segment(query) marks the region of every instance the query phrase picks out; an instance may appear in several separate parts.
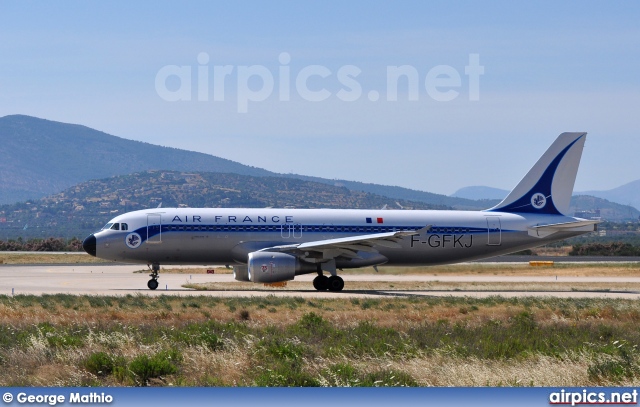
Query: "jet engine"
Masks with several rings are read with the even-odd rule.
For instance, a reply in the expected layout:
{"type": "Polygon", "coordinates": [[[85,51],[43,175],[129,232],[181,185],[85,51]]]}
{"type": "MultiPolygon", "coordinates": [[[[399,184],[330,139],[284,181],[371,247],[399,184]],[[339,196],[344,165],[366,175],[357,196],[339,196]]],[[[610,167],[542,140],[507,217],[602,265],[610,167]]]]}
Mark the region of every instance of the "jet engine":
{"type": "Polygon", "coordinates": [[[255,283],[267,283],[293,280],[295,275],[316,272],[318,265],[302,262],[294,256],[288,254],[275,252],[253,252],[248,254],[248,279],[255,283]]]}
{"type": "Polygon", "coordinates": [[[248,276],[248,267],[245,265],[234,265],[233,268],[233,275],[234,279],[238,281],[249,282],[250,280],[248,276]]]}

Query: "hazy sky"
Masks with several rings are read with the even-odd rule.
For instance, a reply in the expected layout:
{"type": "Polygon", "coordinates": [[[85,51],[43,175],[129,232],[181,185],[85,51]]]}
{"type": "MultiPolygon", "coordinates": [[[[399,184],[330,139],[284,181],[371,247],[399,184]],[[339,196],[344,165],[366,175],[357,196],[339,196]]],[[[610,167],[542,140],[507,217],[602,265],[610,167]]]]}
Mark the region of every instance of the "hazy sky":
{"type": "Polygon", "coordinates": [[[81,124],[121,137],[207,153],[275,171],[389,184],[446,194],[468,185],[487,185],[507,189],[513,187],[561,131],[589,131],[576,190],[609,189],[640,178],[640,2],[425,2],[324,1],[282,2],[107,2],[0,2],[0,115],[25,114],[53,120],[81,124]]]}

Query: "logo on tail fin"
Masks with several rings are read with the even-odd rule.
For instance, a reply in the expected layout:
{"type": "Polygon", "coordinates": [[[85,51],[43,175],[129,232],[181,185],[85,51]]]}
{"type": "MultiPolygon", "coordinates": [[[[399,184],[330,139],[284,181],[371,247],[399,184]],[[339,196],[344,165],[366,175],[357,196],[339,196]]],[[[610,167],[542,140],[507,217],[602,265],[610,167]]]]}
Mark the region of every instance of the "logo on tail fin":
{"type": "Polygon", "coordinates": [[[537,209],[541,209],[545,207],[547,200],[545,196],[541,193],[537,193],[532,196],[531,201],[532,206],[537,209]]]}

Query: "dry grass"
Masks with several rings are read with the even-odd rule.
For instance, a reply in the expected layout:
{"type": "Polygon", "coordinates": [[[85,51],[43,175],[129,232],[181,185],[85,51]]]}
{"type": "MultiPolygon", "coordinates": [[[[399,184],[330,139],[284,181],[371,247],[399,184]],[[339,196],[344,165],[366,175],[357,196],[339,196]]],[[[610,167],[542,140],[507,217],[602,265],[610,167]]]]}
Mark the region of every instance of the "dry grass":
{"type": "Polygon", "coordinates": [[[184,352],[185,366],[184,375],[187,379],[186,384],[195,385],[204,383],[230,386],[251,385],[244,380],[252,366],[251,356],[252,350],[245,341],[242,347],[234,343],[228,343],[223,351],[215,351],[203,346],[195,346],[188,349],[184,352]]]}
{"type": "MultiPolygon", "coordinates": [[[[475,358],[460,358],[449,355],[437,354],[432,356],[398,361],[377,361],[377,365],[403,371],[410,374],[421,386],[474,386],[543,386],[566,387],[595,386],[603,384],[590,379],[587,373],[588,366],[591,362],[591,356],[583,355],[573,358],[568,357],[559,358],[537,355],[525,359],[513,360],[482,360],[475,358]]],[[[631,378],[615,385],[624,386],[636,386],[640,384],[640,380],[631,378]]],[[[364,366],[370,368],[375,361],[362,361],[364,366]]]]}
{"type": "Polygon", "coordinates": [[[530,312],[540,323],[562,321],[597,320],[611,325],[634,322],[640,318],[640,310],[635,301],[625,300],[593,299],[580,300],[540,298],[506,299],[481,299],[448,297],[436,298],[393,298],[371,299],[314,299],[262,297],[248,298],[236,297],[217,299],[210,297],[180,297],[176,296],[158,297],[132,296],[124,297],[59,296],[29,297],[35,299],[28,306],[20,296],[3,300],[0,304],[0,325],[22,329],[44,323],[49,323],[58,326],[82,326],[95,327],[127,324],[133,326],[178,326],[182,324],[215,321],[222,323],[241,321],[248,326],[257,328],[282,327],[293,324],[306,314],[313,312],[320,314],[333,325],[339,328],[349,327],[362,321],[370,321],[382,326],[404,328],[408,326],[445,320],[452,323],[463,322],[472,327],[491,321],[508,321],[523,310],[530,312]],[[248,312],[248,318],[242,318],[240,314],[244,310],[248,312]],[[70,300],[71,304],[63,304],[59,298],[70,300]]]}
{"type": "MultiPolygon", "coordinates": [[[[534,356],[526,359],[505,361],[495,360],[482,360],[475,358],[462,358],[441,354],[436,354],[404,359],[364,358],[355,361],[351,358],[313,361],[310,371],[318,374],[336,363],[349,363],[361,371],[367,373],[388,369],[408,373],[420,386],[455,387],[512,386],[559,386],[563,387],[597,385],[588,378],[587,370],[590,360],[588,356],[572,359],[568,358],[562,359],[544,356],[534,356]]],[[[338,378],[327,377],[326,386],[342,386],[349,385],[338,378]]],[[[640,381],[633,378],[621,386],[636,386],[640,381]]]]}
{"type": "MultiPolygon", "coordinates": [[[[640,378],[630,377],[610,383],[588,377],[588,369],[594,358],[589,354],[567,355],[561,358],[539,355],[507,360],[485,360],[472,357],[461,357],[438,352],[413,357],[358,357],[338,355],[330,358],[316,358],[304,360],[304,371],[324,386],[349,386],[353,384],[327,373],[330,368],[338,364],[349,364],[362,374],[392,370],[408,374],[421,386],[531,386],[576,387],[610,385],[621,386],[640,386],[640,378]]],[[[5,353],[3,370],[0,374],[0,386],[117,386],[122,384],[113,377],[99,377],[79,367],[91,353],[105,351],[116,352],[131,359],[141,354],[151,354],[161,349],[163,344],[153,347],[140,345],[126,339],[104,337],[89,344],[81,349],[54,351],[40,338],[35,337],[31,345],[24,350],[13,349],[5,353]]],[[[254,383],[248,378],[257,371],[271,368],[251,358],[259,339],[250,337],[243,341],[228,343],[223,350],[213,350],[199,345],[187,347],[182,353],[182,370],[179,375],[171,375],[156,379],[148,384],[160,386],[166,385],[199,386],[207,385],[224,386],[250,386],[254,383]]]]}
{"type": "Polygon", "coordinates": [[[48,253],[44,252],[40,253],[36,252],[32,253],[18,253],[4,252],[0,254],[0,264],[70,264],[93,263],[109,263],[109,261],[96,258],[85,253],[48,253]]]}
{"type": "MultiPolygon", "coordinates": [[[[549,326],[551,333],[557,327],[581,325],[598,327],[604,325],[613,332],[624,332],[625,327],[635,327],[640,319],[640,308],[636,301],[617,300],[499,299],[478,300],[459,298],[389,298],[376,300],[245,298],[218,299],[209,297],[78,297],[60,296],[0,298],[0,327],[3,335],[23,335],[19,345],[4,346],[0,351],[0,386],[118,386],[135,384],[113,375],[99,377],[87,370],[84,363],[93,353],[104,352],[130,361],[141,355],[153,355],[166,349],[179,348],[181,355],[180,372],[152,379],[150,385],[238,386],[253,385],[256,374],[273,368],[273,360],[265,359],[263,337],[278,331],[285,332],[311,313],[319,315],[334,329],[352,330],[364,322],[406,333],[415,328],[444,324],[452,328],[457,326],[471,329],[492,324],[507,327],[524,312],[529,313],[539,326],[549,326]],[[221,347],[214,349],[197,342],[177,344],[169,337],[173,332],[183,332],[193,323],[207,324],[213,321],[222,325],[221,347]],[[74,346],[59,346],[50,341],[51,335],[83,333],[81,343],[74,346]],[[145,335],[160,335],[155,339],[146,341],[145,335]],[[163,334],[153,333],[162,328],[163,334]]],[[[639,386],[640,381],[635,375],[610,383],[590,377],[587,370],[594,360],[593,352],[568,349],[555,356],[531,353],[512,358],[484,359],[473,356],[463,357],[445,347],[431,350],[426,348],[404,353],[389,352],[383,355],[355,354],[348,348],[321,356],[304,356],[300,361],[304,373],[326,386],[353,385],[330,372],[337,364],[348,364],[362,375],[385,371],[398,371],[408,375],[420,386],[591,386],[613,384],[621,386],[639,386]]],[[[294,335],[283,338],[294,347],[314,347],[313,341],[306,342],[294,335]]]]}

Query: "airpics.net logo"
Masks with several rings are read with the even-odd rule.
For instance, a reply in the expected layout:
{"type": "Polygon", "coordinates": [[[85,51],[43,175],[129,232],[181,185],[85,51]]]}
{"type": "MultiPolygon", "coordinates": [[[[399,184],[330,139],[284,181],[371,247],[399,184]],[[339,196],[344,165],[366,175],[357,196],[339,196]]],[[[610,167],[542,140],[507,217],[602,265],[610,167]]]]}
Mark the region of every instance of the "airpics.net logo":
{"type": "Polygon", "coordinates": [[[365,98],[371,102],[385,101],[396,102],[402,99],[413,102],[427,98],[439,102],[449,102],[466,93],[469,101],[478,101],[480,97],[480,78],[484,73],[484,66],[480,65],[479,54],[469,54],[468,63],[464,68],[464,73],[450,65],[439,65],[426,69],[419,69],[412,65],[390,65],[386,67],[386,81],[383,91],[373,89],[365,91],[359,79],[363,72],[357,65],[343,65],[334,71],[323,65],[309,65],[293,70],[291,65],[292,59],[290,53],[282,52],[278,58],[279,65],[275,73],[264,65],[212,65],[210,55],[202,51],[197,57],[197,65],[167,65],[159,69],[155,78],[155,89],[160,98],[168,102],[186,102],[194,100],[201,102],[219,102],[236,101],[238,113],[248,113],[250,103],[259,103],[275,97],[280,102],[289,102],[294,94],[306,102],[321,102],[333,99],[345,102],[355,102],[365,98]]]}

